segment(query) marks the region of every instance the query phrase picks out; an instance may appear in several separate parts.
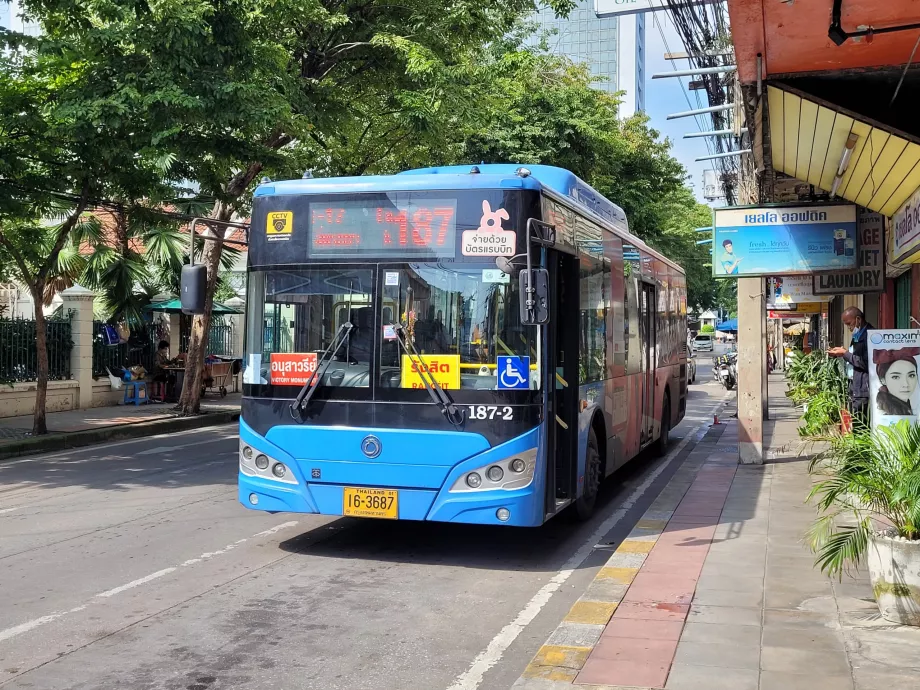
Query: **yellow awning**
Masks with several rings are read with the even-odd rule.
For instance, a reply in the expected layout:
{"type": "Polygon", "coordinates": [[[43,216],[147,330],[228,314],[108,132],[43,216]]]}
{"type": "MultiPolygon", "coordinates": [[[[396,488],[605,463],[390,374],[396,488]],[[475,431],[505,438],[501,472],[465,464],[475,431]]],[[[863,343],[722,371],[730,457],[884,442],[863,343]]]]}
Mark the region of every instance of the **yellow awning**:
{"type": "Polygon", "coordinates": [[[831,190],[844,147],[851,132],[859,136],[846,171],[837,190],[837,196],[891,217],[920,185],[920,144],[904,135],[877,123],[862,120],[854,114],[774,86],[768,86],[768,99],[773,167],[777,170],[827,191],[831,190]]]}

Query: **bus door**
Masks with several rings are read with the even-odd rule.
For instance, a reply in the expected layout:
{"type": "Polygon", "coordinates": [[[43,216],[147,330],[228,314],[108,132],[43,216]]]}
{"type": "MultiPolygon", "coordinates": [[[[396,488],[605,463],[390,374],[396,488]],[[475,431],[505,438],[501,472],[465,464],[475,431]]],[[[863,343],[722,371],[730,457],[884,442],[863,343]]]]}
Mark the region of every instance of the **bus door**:
{"type": "Polygon", "coordinates": [[[547,362],[545,385],[547,393],[547,471],[546,514],[553,514],[575,499],[577,463],[577,412],[579,345],[579,264],[578,257],[555,250],[547,250],[551,296],[550,322],[545,326],[547,362]]]}
{"type": "Polygon", "coordinates": [[[654,439],[654,431],[656,411],[655,402],[655,378],[657,334],[657,312],[656,287],[652,284],[642,282],[641,286],[640,301],[640,356],[642,371],[640,386],[642,390],[641,396],[642,402],[642,422],[640,438],[642,444],[650,442],[654,439]]]}

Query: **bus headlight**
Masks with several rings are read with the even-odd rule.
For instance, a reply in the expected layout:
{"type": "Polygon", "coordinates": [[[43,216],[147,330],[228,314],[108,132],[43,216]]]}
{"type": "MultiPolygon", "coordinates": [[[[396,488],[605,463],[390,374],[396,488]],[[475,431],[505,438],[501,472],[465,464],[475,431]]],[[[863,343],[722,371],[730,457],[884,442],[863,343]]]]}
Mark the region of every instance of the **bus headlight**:
{"type": "Polygon", "coordinates": [[[536,458],[536,447],[510,456],[499,461],[494,461],[465,473],[454,482],[449,491],[454,492],[466,492],[496,490],[500,489],[509,490],[523,488],[529,485],[533,480],[535,472],[536,458]]]}
{"type": "Polygon", "coordinates": [[[297,485],[298,481],[292,472],[289,472],[287,466],[271,457],[246,444],[240,443],[240,472],[245,475],[297,485]]]}

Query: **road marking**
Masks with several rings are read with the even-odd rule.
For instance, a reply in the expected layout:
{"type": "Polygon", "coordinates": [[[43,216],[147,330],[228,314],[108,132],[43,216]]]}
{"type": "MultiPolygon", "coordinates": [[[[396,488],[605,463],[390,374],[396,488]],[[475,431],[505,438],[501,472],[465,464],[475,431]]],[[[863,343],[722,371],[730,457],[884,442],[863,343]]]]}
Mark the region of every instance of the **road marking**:
{"type": "MultiPolygon", "coordinates": [[[[504,653],[527,626],[545,606],[556,592],[591,553],[604,536],[620,521],[691,440],[702,438],[709,423],[705,422],[693,428],[686,436],[622,503],[620,507],[605,520],[562,567],[533,597],[518,614],[514,620],[503,628],[474,660],[468,669],[458,677],[448,690],[476,690],[481,684],[486,673],[501,660],[504,653]]],[[[712,408],[713,413],[721,407],[728,395],[712,408]]]]}
{"type": "Polygon", "coordinates": [[[156,572],[139,579],[130,582],[120,586],[95,595],[96,597],[105,598],[111,597],[125,591],[147,583],[154,580],[171,573],[175,571],[176,567],[171,567],[156,572]]]}
{"type": "Polygon", "coordinates": [[[88,602],[67,611],[52,613],[0,631],[0,643],[32,630],[66,615],[85,610],[95,599],[107,599],[126,591],[146,584],[176,571],[181,567],[192,565],[225,553],[248,540],[271,535],[290,527],[298,525],[298,521],[289,521],[255,534],[251,537],[241,539],[215,552],[206,552],[197,558],[188,560],[177,566],[166,568],[109,590],[96,594],[93,599],[88,602]]]}
{"type": "MultiPolygon", "coordinates": [[[[135,453],[133,455],[148,455],[183,449],[200,445],[211,444],[215,442],[212,438],[208,440],[193,442],[185,444],[170,446],[160,446],[135,453]]],[[[226,436],[220,440],[229,440],[235,437],[236,433],[232,436],[226,436]]]]}
{"type": "Polygon", "coordinates": [[[8,513],[19,509],[19,507],[11,507],[13,508],[0,509],[0,514],[8,513]]]}

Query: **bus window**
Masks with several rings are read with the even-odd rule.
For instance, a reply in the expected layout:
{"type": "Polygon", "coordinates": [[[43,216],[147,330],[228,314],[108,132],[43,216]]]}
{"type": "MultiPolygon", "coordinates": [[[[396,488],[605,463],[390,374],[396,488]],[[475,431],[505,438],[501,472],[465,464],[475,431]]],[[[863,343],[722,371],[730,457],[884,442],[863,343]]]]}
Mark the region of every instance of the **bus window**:
{"type": "MultiPolygon", "coordinates": [[[[468,267],[457,264],[447,267],[424,263],[413,263],[400,266],[385,266],[383,292],[384,304],[392,302],[395,306],[394,316],[404,325],[418,354],[445,369],[438,381],[445,388],[496,389],[496,369],[499,356],[530,357],[529,388],[539,388],[538,327],[521,325],[518,304],[518,281],[492,268],[468,267]]],[[[412,378],[404,375],[403,369],[408,366],[402,349],[385,320],[381,348],[381,386],[386,387],[414,387],[412,378]]]]}

